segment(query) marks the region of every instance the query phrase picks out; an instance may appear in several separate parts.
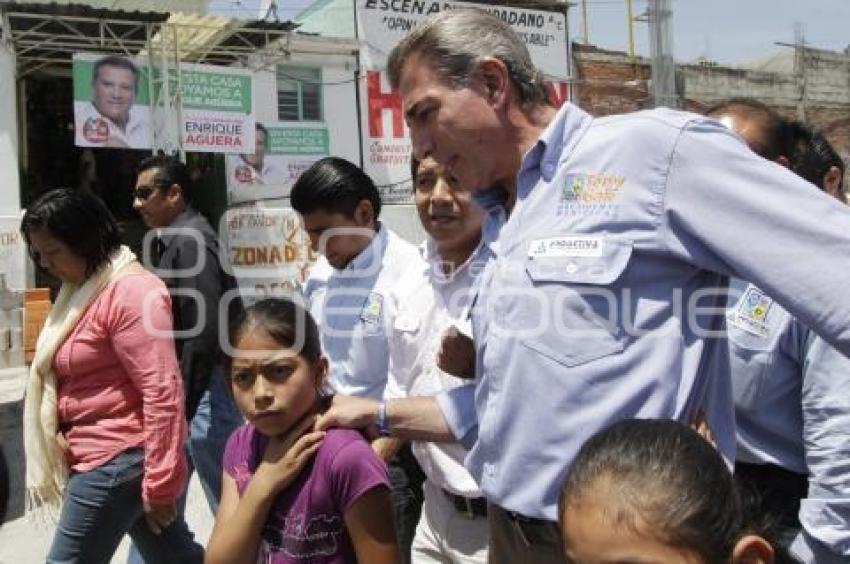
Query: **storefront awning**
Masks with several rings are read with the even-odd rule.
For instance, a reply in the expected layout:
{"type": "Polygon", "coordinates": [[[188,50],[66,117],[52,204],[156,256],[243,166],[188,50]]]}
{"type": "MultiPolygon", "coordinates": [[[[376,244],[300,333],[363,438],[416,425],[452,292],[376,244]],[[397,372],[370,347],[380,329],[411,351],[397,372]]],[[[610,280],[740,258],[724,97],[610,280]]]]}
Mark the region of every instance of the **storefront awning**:
{"type": "Polygon", "coordinates": [[[52,65],[71,66],[73,52],[117,53],[131,57],[146,57],[152,54],[159,58],[166,57],[173,61],[227,65],[246,63],[253,54],[289,35],[297,26],[293,22],[242,21],[212,15],[178,14],[101,9],[79,4],[39,4],[0,2],[3,40],[15,50],[18,78],[52,65]]]}

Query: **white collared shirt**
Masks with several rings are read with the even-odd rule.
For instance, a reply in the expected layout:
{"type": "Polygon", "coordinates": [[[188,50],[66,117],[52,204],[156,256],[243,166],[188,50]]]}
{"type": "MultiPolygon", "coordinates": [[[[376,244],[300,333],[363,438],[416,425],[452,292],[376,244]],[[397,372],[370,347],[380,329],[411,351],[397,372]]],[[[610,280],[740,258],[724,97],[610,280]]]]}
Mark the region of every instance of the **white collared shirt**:
{"type": "MultiPolygon", "coordinates": [[[[408,272],[397,287],[399,309],[390,336],[390,377],[385,394],[386,398],[413,396],[430,396],[463,386],[473,387],[475,382],[450,376],[436,366],[436,357],[444,331],[453,325],[464,331],[464,325],[468,325],[468,311],[472,287],[478,273],[483,267],[485,247],[480,245],[466,262],[449,275],[443,273],[440,256],[429,239],[421,247],[426,263],[422,269],[408,272]]],[[[482,496],[477,484],[463,465],[467,452],[459,443],[413,442],[413,452],[429,480],[439,487],[458,495],[473,498],[482,496]]]]}
{"type": "Polygon", "coordinates": [[[150,149],[152,145],[150,123],[150,111],[147,106],[133,105],[130,110],[128,123],[124,129],[120,128],[117,124],[101,113],[92,102],[76,102],[75,107],[75,145],[86,147],[119,147],[123,146],[134,149],[150,149]],[[104,127],[104,131],[92,132],[92,128],[97,126],[104,127]]]}
{"type": "Polygon", "coordinates": [[[330,361],[329,383],[335,391],[342,394],[382,399],[387,382],[389,357],[388,334],[393,325],[398,305],[395,300],[394,288],[406,271],[422,270],[422,260],[416,247],[398,236],[380,223],[379,228],[369,245],[342,270],[334,269],[322,255],[314,265],[305,284],[304,293],[312,315],[319,326],[323,351],[330,361]]]}

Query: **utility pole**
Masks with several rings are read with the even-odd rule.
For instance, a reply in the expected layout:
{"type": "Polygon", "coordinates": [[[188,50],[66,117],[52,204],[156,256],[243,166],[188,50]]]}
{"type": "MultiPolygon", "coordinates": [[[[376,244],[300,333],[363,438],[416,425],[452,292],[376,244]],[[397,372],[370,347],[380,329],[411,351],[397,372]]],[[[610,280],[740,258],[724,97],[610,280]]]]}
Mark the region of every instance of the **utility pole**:
{"type": "Polygon", "coordinates": [[[632,0],[626,0],[627,18],[627,22],[629,46],[629,51],[628,51],[631,62],[634,63],[635,57],[635,53],[634,30],[633,28],[634,22],[632,6],[632,0]]]}
{"type": "Polygon", "coordinates": [[[799,121],[805,122],[807,115],[807,65],[808,67],[804,24],[800,22],[795,22],[794,26],[795,46],[795,70],[800,90],[799,102],[797,111],[799,121]]]}
{"type": "Polygon", "coordinates": [[[582,18],[583,26],[583,42],[585,45],[589,44],[588,18],[587,4],[587,0],[582,0],[582,10],[583,20],[582,18]]]}
{"type": "Polygon", "coordinates": [[[678,98],[676,90],[676,69],[673,57],[672,36],[672,15],[671,0],[649,0],[648,13],[650,35],[652,86],[651,90],[654,106],[678,107],[678,98]]]}

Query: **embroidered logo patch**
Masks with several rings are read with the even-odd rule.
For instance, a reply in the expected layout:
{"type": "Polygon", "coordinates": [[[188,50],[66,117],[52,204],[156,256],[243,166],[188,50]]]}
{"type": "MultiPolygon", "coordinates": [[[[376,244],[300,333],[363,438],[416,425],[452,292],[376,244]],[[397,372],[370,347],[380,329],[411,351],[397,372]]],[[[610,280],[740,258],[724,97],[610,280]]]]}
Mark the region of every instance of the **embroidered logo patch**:
{"type": "Polygon", "coordinates": [[[614,215],[617,208],[617,200],[626,178],[621,175],[601,173],[602,174],[577,174],[567,175],[564,180],[558,210],[558,215],[614,215]]]}
{"type": "Polygon", "coordinates": [[[774,301],[755,287],[749,287],[747,292],[739,308],[743,314],[749,317],[755,321],[763,322],[773,302],[774,301]]]}
{"type": "Polygon", "coordinates": [[[378,324],[381,322],[383,310],[383,296],[375,292],[371,292],[368,297],[361,312],[361,320],[370,324],[378,324]]]}
{"type": "Polygon", "coordinates": [[[602,237],[561,237],[531,241],[529,249],[529,258],[557,257],[600,257],[604,255],[605,241],[602,237]]]}
{"type": "Polygon", "coordinates": [[[770,332],[769,328],[765,322],[770,309],[774,303],[772,299],[757,288],[753,286],[749,286],[745,293],[739,301],[734,310],[728,317],[728,321],[732,324],[741,329],[758,336],[764,337],[768,336],[770,332]]]}

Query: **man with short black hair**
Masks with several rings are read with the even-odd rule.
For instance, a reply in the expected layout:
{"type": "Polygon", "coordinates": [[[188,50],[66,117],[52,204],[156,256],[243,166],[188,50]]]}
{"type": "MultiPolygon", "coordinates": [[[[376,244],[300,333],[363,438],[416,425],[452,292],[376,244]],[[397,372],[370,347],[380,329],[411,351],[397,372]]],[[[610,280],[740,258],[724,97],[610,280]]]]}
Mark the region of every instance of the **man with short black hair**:
{"type": "Polygon", "coordinates": [[[242,421],[226,385],[219,336],[219,320],[221,315],[233,315],[242,304],[237,296],[228,304],[221,299],[227,291],[235,287],[232,277],[225,272],[219,261],[219,242],[209,222],[192,207],[191,180],[187,166],[173,157],[155,156],[142,162],[138,170],[133,205],[147,226],[156,230],[156,236],[144,238],[148,247],[143,255],[150,258],[150,266],[165,282],[171,294],[177,354],[184,380],[187,418],[191,421],[189,448],[192,463],[197,471],[211,510],[216,511],[221,489],[221,453],[230,434],[242,421]]]}
{"type": "MultiPolygon", "coordinates": [[[[300,214],[314,250],[321,255],[305,284],[305,294],[310,306],[310,310],[320,327],[323,349],[330,362],[329,382],[335,392],[382,400],[388,383],[389,363],[389,337],[399,305],[396,301],[394,292],[404,272],[422,267],[422,260],[416,247],[400,238],[379,221],[381,206],[380,194],[372,179],[357,166],[341,158],[327,157],[316,162],[298,178],[291,193],[291,206],[300,214]]],[[[409,562],[411,544],[420,513],[423,477],[408,445],[394,439],[382,437],[373,442],[373,447],[389,465],[399,547],[404,562],[409,562]]]]}
{"type": "MultiPolygon", "coordinates": [[[[737,444],[735,475],[748,489],[758,493],[759,513],[770,519],[777,528],[781,542],[801,561],[822,564],[847,561],[850,538],[847,523],[850,518],[850,467],[834,463],[850,456],[850,393],[850,360],[795,318],[758,287],[734,276],[730,281],[730,300],[727,315],[728,346],[736,412],[737,444]]],[[[797,173],[818,188],[838,198],[841,177],[840,160],[825,139],[798,122],[786,123],[781,129],[766,127],[762,103],[752,100],[739,99],[713,107],[708,114],[742,136],[753,151],[764,156],[764,146],[786,144],[788,152],[772,159],[797,173]],[[789,141],[776,138],[785,131],[789,141]]],[[[775,198],[782,202],[783,187],[775,187],[775,198]]]]}

